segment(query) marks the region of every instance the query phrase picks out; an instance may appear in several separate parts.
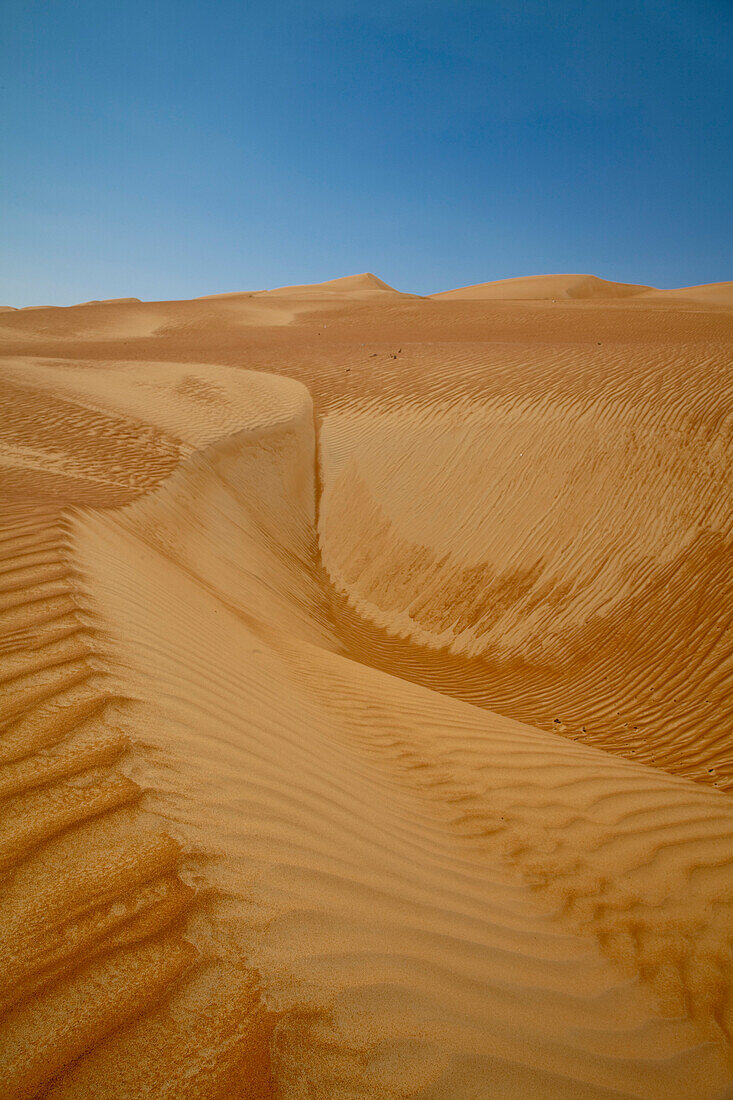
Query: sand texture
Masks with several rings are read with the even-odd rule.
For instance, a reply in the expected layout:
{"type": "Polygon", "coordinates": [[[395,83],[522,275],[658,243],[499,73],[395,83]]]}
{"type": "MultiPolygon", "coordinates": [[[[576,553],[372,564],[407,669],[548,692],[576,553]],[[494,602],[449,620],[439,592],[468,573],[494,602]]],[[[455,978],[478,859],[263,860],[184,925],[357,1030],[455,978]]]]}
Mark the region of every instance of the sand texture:
{"type": "Polygon", "coordinates": [[[0,324],[0,1088],[2,1100],[233,1100],[581,1098],[723,1099],[733,1082],[733,742],[733,507],[733,283],[663,291],[572,274],[508,280],[419,299],[366,274],[321,284],[154,303],[127,298],[63,308],[3,309],[0,324]]]}

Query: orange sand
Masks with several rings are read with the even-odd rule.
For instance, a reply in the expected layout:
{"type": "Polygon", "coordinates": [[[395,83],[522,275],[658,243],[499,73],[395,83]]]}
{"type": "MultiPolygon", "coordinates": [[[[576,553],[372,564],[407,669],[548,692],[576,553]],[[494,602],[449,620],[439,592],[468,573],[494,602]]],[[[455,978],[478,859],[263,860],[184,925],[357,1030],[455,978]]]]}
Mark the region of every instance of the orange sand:
{"type": "Polygon", "coordinates": [[[731,355],[733,283],[663,292],[574,274],[510,280],[419,299],[365,274],[318,285],[151,304],[131,299],[1,312],[0,551],[0,1074],[2,1098],[441,1098],[723,1098],[732,1076],[733,777],[731,595],[731,355]]]}

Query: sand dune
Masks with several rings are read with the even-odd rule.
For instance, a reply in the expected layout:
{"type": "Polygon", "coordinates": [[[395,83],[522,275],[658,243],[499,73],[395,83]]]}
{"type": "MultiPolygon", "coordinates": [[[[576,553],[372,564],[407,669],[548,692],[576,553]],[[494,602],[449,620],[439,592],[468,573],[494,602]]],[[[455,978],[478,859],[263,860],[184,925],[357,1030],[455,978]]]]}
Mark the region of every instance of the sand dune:
{"type": "Polygon", "coordinates": [[[591,275],[567,274],[521,277],[465,287],[433,295],[432,298],[447,300],[540,300],[612,298],[634,297],[653,289],[648,286],[607,281],[591,275]]]}
{"type": "Polygon", "coordinates": [[[3,314],[0,555],[0,819],[3,1096],[13,1097],[464,1097],[722,1097],[733,1078],[730,927],[733,914],[733,761],[730,744],[731,448],[730,354],[733,314],[716,303],[689,311],[659,300],[557,302],[557,312],[526,302],[417,299],[362,277],[259,295],[175,303],[114,303],[3,314]]]}
{"type": "Polygon", "coordinates": [[[82,304],[93,305],[139,304],[141,300],[136,297],[118,297],[120,298],[101,299],[103,300],[94,299],[82,304]]]}
{"type": "Polygon", "coordinates": [[[401,293],[371,273],[363,273],[352,276],[343,277],[321,283],[295,286],[287,286],[260,292],[267,295],[296,296],[302,296],[322,298],[333,294],[353,296],[371,295],[376,292],[395,294],[401,293]]]}
{"type": "Polygon", "coordinates": [[[733,308],[733,283],[727,282],[672,289],[659,289],[641,284],[631,284],[607,281],[591,275],[558,274],[515,278],[464,287],[431,295],[434,300],[462,301],[517,301],[521,300],[544,301],[608,299],[644,298],[650,300],[667,300],[678,303],[689,301],[733,308]]]}
{"type": "Polygon", "coordinates": [[[677,301],[690,301],[733,308],[733,282],[723,282],[666,290],[654,290],[649,293],[649,298],[665,298],[677,301]]]}

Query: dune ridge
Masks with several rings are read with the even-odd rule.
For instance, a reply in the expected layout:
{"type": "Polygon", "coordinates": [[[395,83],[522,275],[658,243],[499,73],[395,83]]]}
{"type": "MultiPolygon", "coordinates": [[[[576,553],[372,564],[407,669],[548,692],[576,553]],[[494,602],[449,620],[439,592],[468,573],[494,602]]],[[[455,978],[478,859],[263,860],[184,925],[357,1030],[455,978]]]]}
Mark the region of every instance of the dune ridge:
{"type": "Polygon", "coordinates": [[[2,509],[0,629],[2,633],[0,816],[0,955],[4,963],[0,995],[0,1058],[4,1095],[15,1098],[95,1094],[175,1096],[231,1095],[237,1084],[251,1096],[270,1095],[266,1017],[261,1008],[257,978],[245,966],[227,966],[196,948],[186,927],[195,890],[181,879],[181,850],[159,821],[141,809],[141,788],[124,773],[124,759],[130,748],[126,712],[131,700],[112,688],[104,668],[98,623],[88,613],[70,541],[71,512],[53,507],[13,505],[2,509]],[[67,1067],[84,1065],[85,1054],[103,1061],[108,1080],[78,1087],[66,1080],[67,1067]],[[248,1053],[246,1073],[242,1072],[242,1047],[248,1053]]]}
{"type": "MultiPolygon", "coordinates": [[[[420,884],[425,867],[408,872],[411,851],[438,848],[428,862],[428,871],[436,858],[445,899],[466,889],[444,885],[453,861],[464,866],[460,878],[474,873],[473,891],[489,876],[493,889],[480,907],[506,905],[516,890],[501,886],[506,870],[496,851],[503,851],[508,838],[497,845],[481,840],[496,830],[497,818],[511,819],[511,801],[483,807],[481,793],[475,790],[480,770],[471,766],[469,786],[461,757],[472,752],[477,737],[496,744],[497,759],[481,760],[486,772],[496,777],[507,749],[516,757],[521,741],[520,729],[495,716],[480,720],[476,729],[477,713],[456,714],[449,703],[438,703],[429,693],[418,701],[419,690],[388,687],[375,672],[353,668],[321,641],[314,649],[314,636],[324,633],[313,602],[316,624],[297,622],[290,612],[273,613],[273,596],[282,601],[289,590],[300,613],[304,587],[301,572],[313,568],[304,547],[303,525],[290,550],[289,580],[281,575],[282,547],[266,543],[273,555],[266,570],[264,564],[250,576],[241,575],[242,591],[233,590],[229,578],[223,586],[230,612],[225,620],[210,576],[194,586],[186,583],[195,564],[206,562],[201,549],[187,559],[183,576],[173,566],[170,548],[162,556],[157,548],[168,545],[167,532],[180,538],[182,517],[194,515],[189,496],[198,496],[197,479],[213,480],[212,490],[218,498],[223,481],[225,490],[209,523],[210,550],[221,547],[231,553],[231,521],[242,522],[238,507],[248,498],[247,512],[258,506],[264,513],[259,522],[272,521],[272,502],[268,492],[252,502],[252,483],[264,488],[262,472],[254,478],[251,463],[277,462],[276,486],[282,484],[281,449],[269,455],[264,447],[242,449],[237,437],[174,476],[157,492],[117,513],[81,518],[74,535],[81,568],[107,622],[117,624],[114,667],[134,670],[135,690],[140,705],[131,712],[136,743],[154,749],[152,761],[138,762],[132,774],[139,782],[162,752],[167,762],[146,803],[172,825],[175,837],[198,862],[198,876],[211,878],[218,890],[243,902],[247,897],[246,920],[239,915],[239,905],[223,920],[230,937],[271,981],[265,1000],[278,1019],[274,1041],[280,1060],[275,1067],[277,1080],[319,1082],[324,1091],[357,1090],[365,1096],[377,1091],[388,1096],[397,1085],[369,1064],[369,1049],[394,1042],[394,1061],[402,1063],[398,1089],[413,1092],[411,1061],[428,1055],[395,1039],[396,1011],[411,1018],[410,1030],[424,1031],[432,1016],[429,1063],[442,1066],[442,1072],[434,1068],[435,1088],[448,1089],[465,1074],[467,1088],[487,1074],[502,1088],[510,1080],[520,1046],[517,1035],[498,1041],[495,1035],[476,1064],[463,1065],[459,1035],[466,1026],[474,1033],[473,1049],[497,1006],[495,987],[502,969],[501,954],[494,962],[485,942],[482,967],[487,974],[483,990],[473,977],[473,1019],[456,1024],[455,1007],[438,1026],[434,1017],[448,990],[440,981],[428,1000],[428,1018],[420,1012],[419,974],[431,970],[436,931],[425,932],[437,920],[444,926],[446,917],[419,904],[420,924],[394,922],[402,892],[426,899],[437,886],[437,868],[420,884]],[[335,994],[340,1014],[349,1018],[359,1004],[358,1016],[350,1020],[351,1064],[337,1070],[323,1063],[323,1045],[344,1044],[343,1026],[323,1011],[332,1006],[335,994]],[[216,652],[233,651],[240,656],[223,677],[202,661],[201,638],[204,630],[212,631],[204,650],[213,650],[213,638],[226,631],[227,645],[216,652]],[[193,803],[189,796],[194,779],[186,765],[190,755],[196,770],[217,777],[209,800],[200,787],[193,803]],[[175,638],[196,637],[194,647],[172,656],[166,637],[171,616],[185,616],[175,631],[175,638]],[[387,982],[389,998],[382,994],[369,1012],[363,1000],[362,983],[387,982]],[[293,879],[289,851],[297,836],[306,845],[303,868],[293,879]],[[405,791],[404,768],[418,771],[418,808],[409,809],[412,800],[405,791]],[[229,692],[242,692],[242,702],[222,708],[219,681],[229,683],[229,692]],[[427,724],[436,725],[437,759],[431,764],[424,731],[427,724]],[[339,929],[339,953],[322,955],[329,938],[323,928],[339,929]],[[258,716],[251,731],[233,723],[232,711],[258,716]],[[402,794],[398,796],[399,811],[392,826],[386,808],[399,789],[395,779],[401,779],[402,794]],[[272,716],[269,684],[287,685],[272,716]],[[254,592],[264,576],[271,597],[264,608],[254,592]],[[297,796],[276,776],[299,775],[297,796]],[[344,706],[338,701],[342,691],[348,696],[352,720],[344,729],[344,706]],[[396,962],[408,935],[410,964],[396,962]],[[175,739],[155,737],[155,729],[178,729],[175,739]],[[206,737],[197,732],[196,714],[205,714],[206,737]],[[367,854],[375,833],[384,839],[371,857],[367,854]],[[395,733],[388,738],[385,752],[382,729],[400,730],[395,745],[395,733]],[[361,915],[369,897],[370,922],[365,926],[361,915]],[[321,893],[325,873],[333,881],[322,900],[321,893]],[[170,743],[187,748],[177,761],[170,743]],[[459,851],[447,859],[446,840],[459,851]],[[368,1043],[360,1055],[355,1054],[353,1043],[368,1043]],[[436,800],[434,786],[437,777],[441,793],[436,800]],[[393,1011],[384,1017],[389,1001],[394,1001],[393,1011]],[[372,941],[373,962],[365,946],[372,941]],[[374,784],[386,785],[380,797],[374,784]],[[226,849],[221,849],[221,836],[227,835],[226,849]],[[131,630],[133,644],[123,636],[131,630]],[[188,487],[184,498],[178,484],[188,487]],[[386,711],[375,721],[374,711],[386,711]],[[293,945],[303,945],[294,957],[293,945]],[[456,818],[455,803],[463,810],[456,818]],[[239,741],[245,733],[253,740],[239,741]],[[406,843],[405,856],[397,855],[406,843]],[[349,936],[355,947],[348,949],[349,936]]],[[[577,1040],[549,1035],[530,1012],[528,1019],[516,992],[518,959],[512,959],[513,1006],[510,1031],[525,1033],[533,1048],[531,1079],[541,1088],[559,1088],[552,1079],[560,1063],[549,1053],[558,1041],[566,1050],[564,1057],[575,1063],[580,1086],[628,1087],[633,1075],[645,1076],[642,1053],[659,1041],[669,1057],[676,1046],[667,1025],[656,1040],[652,1023],[641,1024],[643,997],[621,992],[625,988],[605,975],[601,959],[572,964],[575,951],[594,956],[587,943],[573,948],[570,935],[569,958],[560,965],[581,967],[569,986],[588,983],[612,1002],[616,1024],[613,1030],[614,1069],[599,1056],[598,1036],[581,1058],[568,1052],[577,1040]],[[630,1014],[629,1062],[620,1076],[616,1061],[622,1045],[615,1027],[625,1011],[630,1014]],[[620,1008],[626,996],[630,1001],[628,1011],[620,1008]]],[[[690,836],[691,849],[709,835],[710,887],[717,890],[716,837],[722,827],[725,838],[733,825],[728,803],[721,797],[700,792],[690,803],[690,791],[681,781],[665,780],[655,798],[645,786],[650,780],[644,771],[628,775],[629,796],[619,795],[624,788],[622,763],[611,762],[613,777],[608,779],[611,802],[633,802],[641,785],[641,802],[667,802],[659,814],[660,839],[669,833],[690,836]],[[675,795],[682,804],[677,811],[675,795]]],[[[652,896],[645,918],[652,924],[647,933],[657,953],[655,926],[665,931],[671,920],[691,951],[695,918],[691,914],[687,933],[676,890],[670,888],[665,857],[661,854],[659,886],[647,869],[645,852],[643,877],[652,896]],[[665,894],[671,911],[664,911],[665,894]]],[[[515,953],[527,953],[527,979],[536,984],[544,967],[535,957],[539,933],[536,923],[522,949],[517,945],[518,928],[528,919],[541,920],[543,910],[527,896],[517,912],[516,896],[504,935],[512,937],[515,953]]],[[[567,782],[572,810],[581,815],[586,796],[581,779],[584,765],[590,790],[599,783],[598,770],[610,757],[589,763],[581,757],[564,780],[561,763],[553,786],[550,803],[556,803],[567,782]]],[[[687,994],[700,1020],[709,1020],[714,1032],[721,1006],[705,992],[705,981],[698,990],[687,994]]],[[[536,747],[530,738],[540,736],[525,731],[530,737],[523,774],[534,756],[541,777],[547,767],[548,746],[541,741],[536,747]]],[[[539,797],[534,825],[545,836],[553,815],[542,809],[549,792],[540,780],[534,797],[539,797]]],[[[665,969],[656,992],[668,996],[667,1010],[677,1016],[681,1007],[665,969]]],[[[699,1069],[686,1079],[678,1057],[664,1087],[670,1090],[673,1076],[683,1075],[687,1090],[699,1069]]],[[[548,873],[561,895],[571,886],[560,886],[562,860],[548,873]]],[[[565,830],[568,868],[576,865],[579,856],[565,830]]],[[[521,814],[508,832],[522,837],[530,823],[521,814]]],[[[696,853],[687,872],[679,855],[676,860],[678,874],[699,873],[696,853]]],[[[462,917],[452,911],[448,922],[455,940],[462,917]]],[[[617,930],[612,917],[607,935],[623,940],[623,920],[617,930]]],[[[633,855],[628,877],[637,891],[640,885],[633,855]]],[[[712,899],[697,897],[691,911],[709,909],[712,899]]],[[[561,996],[554,1011],[566,1019],[570,1006],[561,996]]],[[[578,898],[578,909],[594,908],[592,884],[590,898],[578,898]]],[[[474,922],[467,943],[486,936],[474,922]]],[[[622,868],[630,855],[622,850],[615,880],[622,879],[622,868]]],[[[586,1002],[573,1027],[578,1028],[591,1009],[586,1002]]],[[[509,787],[515,789],[519,781],[510,764],[509,787]]],[[[627,910],[625,916],[630,924],[645,919],[627,910]]],[[[527,798],[526,775],[520,784],[522,800],[527,798]]],[[[302,499],[295,513],[301,518],[306,511],[302,499]]],[[[610,913],[615,911],[613,894],[606,901],[610,913]]],[[[451,971],[451,984],[456,983],[458,962],[451,971]]],[[[724,958],[713,955],[716,972],[724,958]]],[[[725,928],[726,914],[721,912],[719,928],[725,928]]],[[[218,565],[214,572],[218,581],[223,577],[218,565]]],[[[563,921],[550,940],[563,932],[563,921]]],[[[567,923],[566,934],[573,930],[573,920],[567,923]]],[[[487,744],[478,756],[491,752],[487,744]]],[[[474,956],[472,968],[478,967],[478,956],[474,956]]],[[[706,943],[703,957],[710,959],[706,943]]],[[[416,1075],[421,1081],[425,1066],[416,1075]]],[[[303,467],[296,461],[295,474],[303,467]]]]}
{"type": "Polygon", "coordinates": [[[592,275],[572,274],[555,274],[511,278],[434,293],[431,298],[440,301],[512,301],[527,300],[536,301],[637,299],[683,301],[687,300],[729,307],[733,305],[733,282],[724,282],[688,287],[661,289],[642,284],[632,284],[605,280],[592,275]]]}
{"type": "MultiPolygon", "coordinates": [[[[0,306],[0,313],[48,312],[53,317],[62,309],[95,310],[102,319],[108,307],[128,307],[127,318],[136,317],[135,306],[143,306],[140,316],[169,312],[175,317],[178,305],[185,305],[189,316],[197,303],[218,304],[223,308],[240,306],[239,321],[251,324],[277,324],[276,299],[289,299],[298,308],[283,323],[289,323],[312,302],[322,307],[360,301],[386,301],[385,294],[408,300],[424,297],[397,289],[369,271],[357,275],[346,275],[320,283],[311,283],[252,290],[234,290],[200,296],[184,303],[173,301],[146,301],[133,297],[111,298],[94,298],[74,306],[0,306]],[[265,311],[268,303],[273,312],[265,311]]],[[[678,306],[688,303],[712,307],[733,307],[733,282],[706,283],[695,286],[661,288],[639,283],[618,283],[594,275],[559,274],[555,275],[528,275],[442,290],[425,297],[432,301],[493,301],[509,303],[513,301],[576,301],[580,304],[595,300],[610,303],[615,299],[630,301],[640,299],[647,303],[668,303],[678,306]]],[[[90,312],[84,312],[85,328],[89,328],[90,312]]],[[[28,329],[38,326],[32,318],[28,329]]]]}
{"type": "Polygon", "coordinates": [[[290,296],[304,295],[318,297],[334,294],[360,297],[364,294],[377,293],[402,294],[370,272],[365,272],[357,275],[341,277],[336,279],[319,283],[293,286],[286,286],[259,292],[260,294],[290,296]]]}
{"type": "Polygon", "coordinates": [[[650,286],[607,281],[591,275],[566,274],[512,278],[465,287],[438,293],[431,297],[446,300],[476,300],[507,299],[552,300],[563,299],[620,298],[636,296],[652,290],[650,286]]]}
{"type": "MultiPolygon", "coordinates": [[[[7,970],[0,1052],[9,1097],[477,1097],[721,1097],[730,1079],[733,808],[722,787],[728,774],[725,699],[730,657],[723,603],[730,579],[725,315],[712,309],[701,322],[670,314],[670,335],[652,345],[636,310],[625,319],[626,342],[600,348],[584,315],[573,344],[492,340],[490,357],[471,336],[471,303],[457,303],[449,341],[444,304],[387,296],[369,304],[314,297],[314,310],[253,323],[246,352],[259,371],[242,370],[244,330],[235,314],[200,300],[148,335],[120,336],[130,304],[108,306],[104,352],[92,305],[86,333],[75,309],[14,344],[3,375],[12,416],[0,436],[6,503],[2,534],[2,815],[5,836],[0,948],[7,970]],[[611,701],[637,702],[662,669],[671,681],[641,732],[615,727],[611,701]],[[595,745],[575,744],[573,722],[593,711],[595,745]],[[643,745],[667,771],[622,758],[643,745]],[[603,486],[605,515],[592,512],[603,486]]],[[[595,314],[594,332],[615,333],[616,315],[595,314]]]]}

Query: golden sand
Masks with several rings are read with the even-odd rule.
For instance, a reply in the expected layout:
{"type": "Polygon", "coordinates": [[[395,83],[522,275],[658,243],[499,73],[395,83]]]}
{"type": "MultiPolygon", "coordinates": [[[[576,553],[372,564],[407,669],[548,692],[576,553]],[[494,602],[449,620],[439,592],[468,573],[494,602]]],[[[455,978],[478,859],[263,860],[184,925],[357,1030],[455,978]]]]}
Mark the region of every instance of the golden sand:
{"type": "Polygon", "coordinates": [[[731,476],[733,284],[662,291],[570,274],[511,280],[419,299],[366,274],[312,286],[157,303],[129,299],[3,312],[0,447],[0,1095],[4,1098],[349,1098],[722,1098],[731,1082],[733,843],[731,476]]]}

